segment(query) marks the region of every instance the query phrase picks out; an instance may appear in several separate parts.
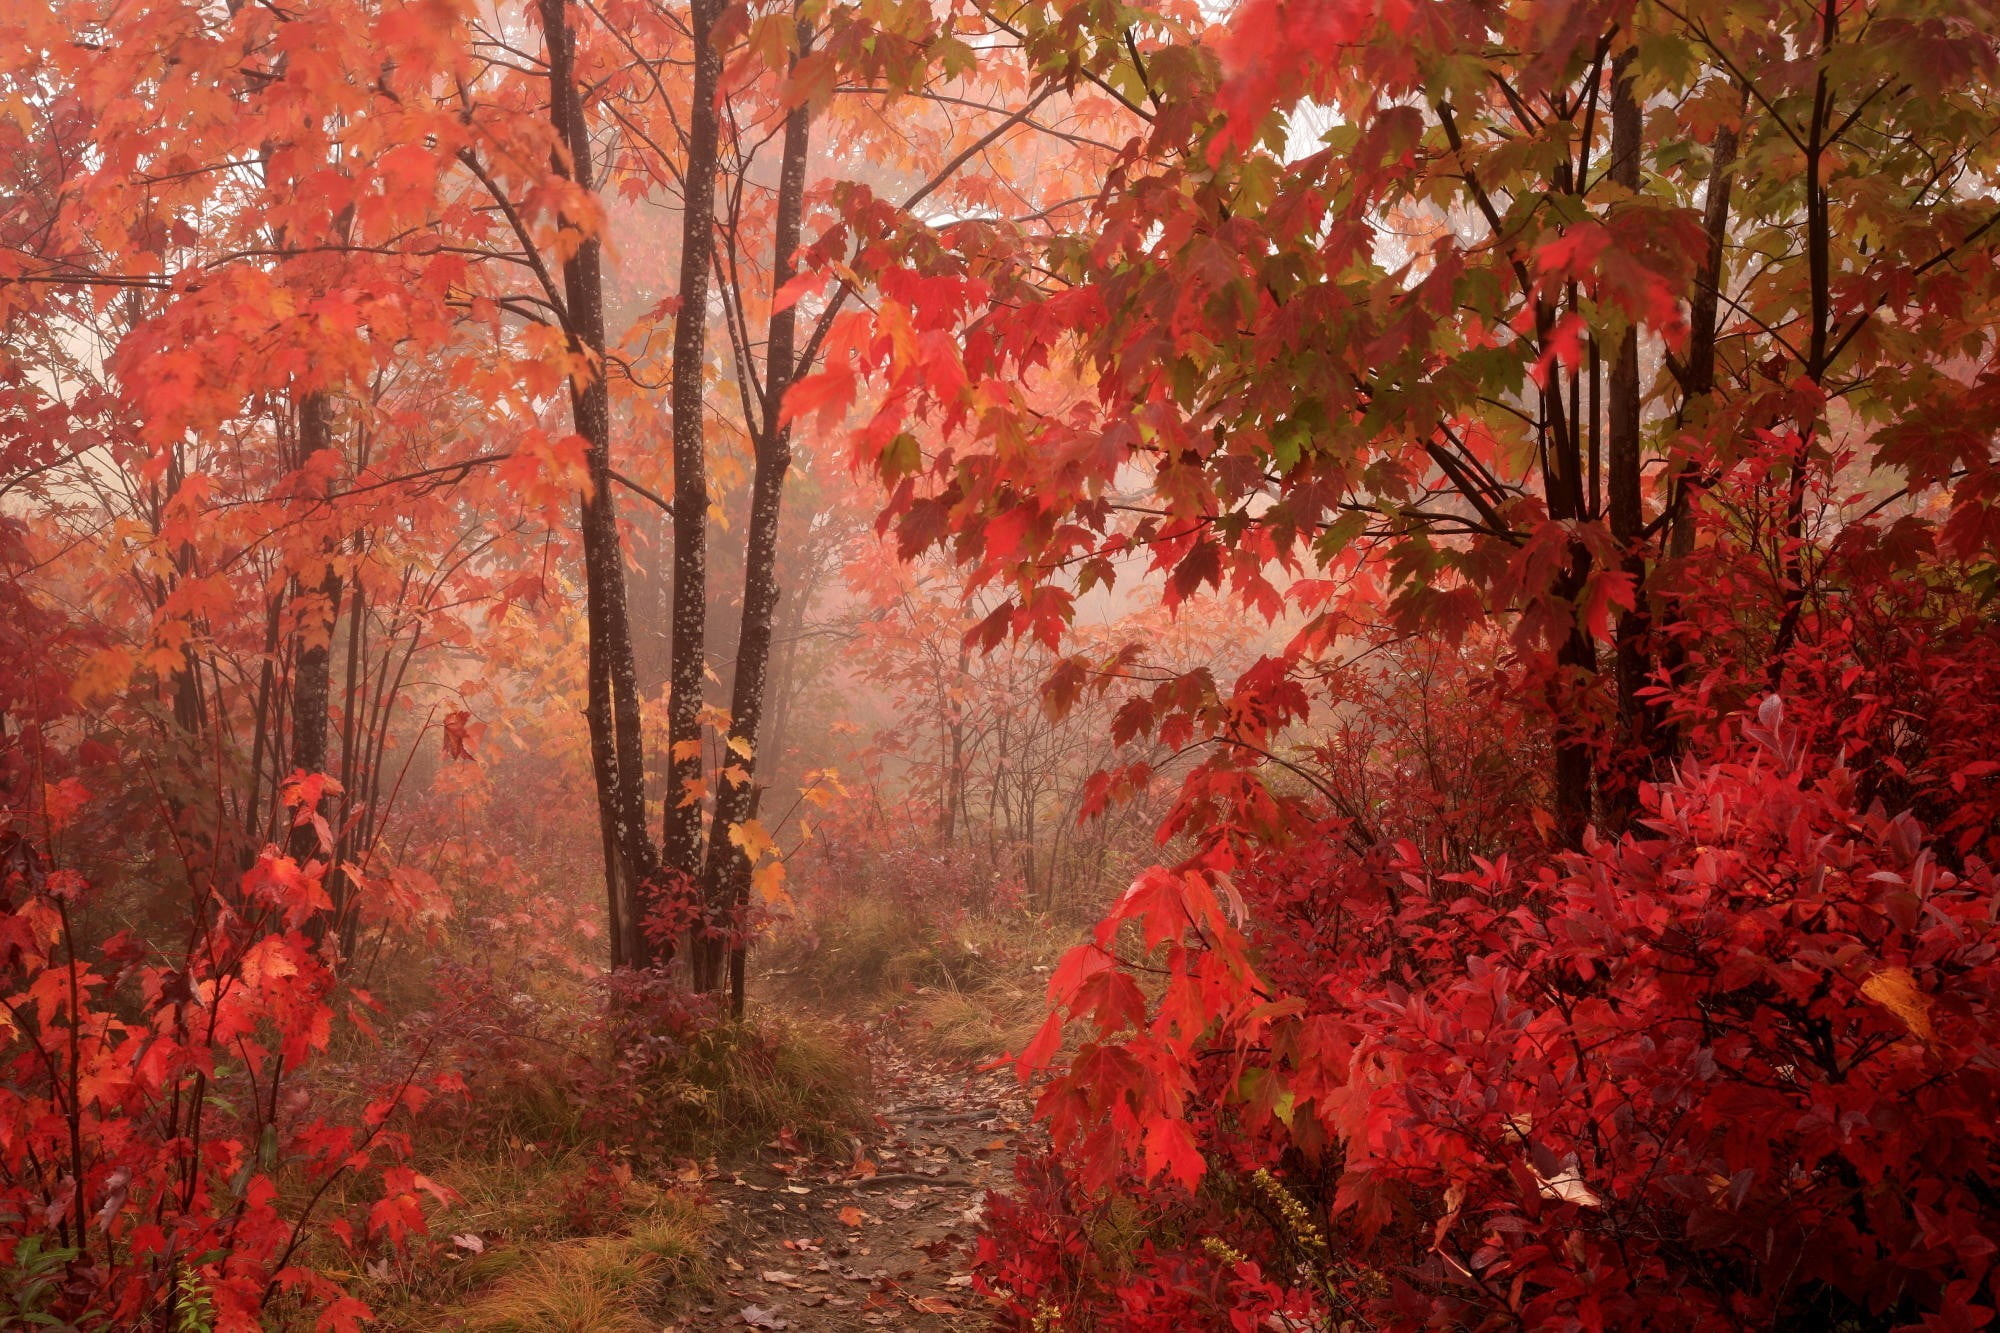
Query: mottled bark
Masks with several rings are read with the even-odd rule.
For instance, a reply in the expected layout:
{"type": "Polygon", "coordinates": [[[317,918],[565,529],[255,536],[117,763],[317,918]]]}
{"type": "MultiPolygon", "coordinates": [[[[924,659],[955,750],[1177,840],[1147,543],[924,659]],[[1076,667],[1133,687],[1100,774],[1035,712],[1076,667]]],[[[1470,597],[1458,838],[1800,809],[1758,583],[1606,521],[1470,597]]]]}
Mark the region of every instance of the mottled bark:
{"type": "MultiPolygon", "coordinates": [[[[747,856],[727,835],[729,828],[753,817],[757,802],[757,743],[765,708],[775,613],[779,598],[776,559],[784,486],[792,459],[789,427],[781,423],[782,403],[798,372],[796,304],[773,311],[768,328],[766,364],[760,415],[753,434],[754,470],[745,564],[743,606],[731,701],[732,763],[741,775],[720,778],[702,891],[711,919],[729,923],[731,1011],[742,1014],[745,941],[741,922],[748,902],[752,868],[747,856]]],[[[790,110],[785,124],[775,225],[772,281],[774,294],[792,279],[801,236],[811,110],[804,103],[790,110]]],[[[803,55],[810,33],[801,24],[798,44],[803,55]]],[[[718,985],[719,975],[704,979],[718,985]]]]}
{"type": "MultiPolygon", "coordinates": [[[[710,271],[714,255],[714,206],[718,159],[719,124],[716,103],[722,62],[712,36],[722,9],[720,0],[692,0],[690,11],[694,52],[693,89],[688,115],[688,147],[684,172],[679,304],[675,321],[670,398],[674,471],[674,572],[668,742],[662,835],[663,872],[673,892],[700,893],[703,808],[694,795],[702,779],[700,718],[706,660],[706,518],[708,506],[703,399],[710,271]]],[[[696,948],[696,972],[713,971],[714,949],[696,948]]],[[[705,940],[708,933],[698,923],[694,939],[705,940]]]]}
{"type": "MultiPolygon", "coordinates": [[[[606,868],[606,894],[613,965],[655,964],[667,957],[647,949],[639,928],[646,895],[655,879],[657,859],[645,819],[643,744],[614,486],[610,463],[611,421],[607,376],[601,242],[594,234],[581,238],[562,268],[570,342],[588,364],[588,379],[572,379],[571,402],[575,429],[585,442],[590,491],[581,499],[579,519],[585,563],[589,644],[587,714],[606,868]]],[[[573,41],[564,0],[542,0],[550,82],[552,123],[567,154],[566,171],[583,190],[594,188],[591,144],[575,76],[573,41]]]]}
{"type": "MultiPolygon", "coordinates": [[[[326,565],[318,591],[326,606],[325,628],[301,635],[295,655],[291,699],[292,728],[291,767],[311,775],[329,772],[331,637],[340,613],[343,584],[330,544],[325,553],[326,565]]],[[[304,394],[299,405],[298,440],[300,465],[331,446],[332,406],[325,393],[304,394]]],[[[309,817],[295,822],[288,837],[288,853],[301,862],[324,855],[317,829],[309,817]]],[[[324,814],[324,799],[310,814],[324,814]]]]}

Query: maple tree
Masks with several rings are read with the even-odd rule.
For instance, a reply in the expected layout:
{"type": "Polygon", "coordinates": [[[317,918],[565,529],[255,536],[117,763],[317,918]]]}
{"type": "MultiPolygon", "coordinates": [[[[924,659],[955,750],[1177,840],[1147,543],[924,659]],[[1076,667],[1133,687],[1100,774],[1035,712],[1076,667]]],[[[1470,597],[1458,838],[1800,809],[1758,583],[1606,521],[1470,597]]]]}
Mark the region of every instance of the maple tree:
{"type": "MultiPolygon", "coordinates": [[[[331,912],[324,860],[299,864],[272,847],[232,886],[195,874],[185,947],[176,955],[158,952],[128,930],[112,935],[85,958],[75,932],[90,884],[64,853],[91,796],[74,776],[46,784],[39,811],[42,839],[6,833],[4,947],[10,979],[3,1004],[9,1055],[0,1100],[9,1126],[0,1172],[9,1221],[9,1265],[17,1278],[34,1269],[23,1261],[24,1237],[50,1234],[63,1267],[57,1310],[94,1313],[133,1326],[154,1318],[194,1320],[198,1308],[223,1328],[257,1328],[274,1297],[294,1292],[312,1301],[320,1328],[355,1328],[368,1309],[298,1257],[310,1227],[321,1223],[352,1248],[425,1230],[417,1194],[444,1191],[403,1162],[409,1144],[391,1118],[457,1086],[455,1076],[403,1068],[350,1121],[314,1114],[286,1081],[328,1044],[337,1000],[333,976],[305,929],[331,912]],[[347,1217],[331,1187],[357,1172],[374,1178],[380,1193],[347,1217]],[[121,986],[140,997],[136,1008],[114,1000],[121,986]]],[[[307,824],[317,797],[304,779],[287,785],[286,804],[307,824]]],[[[15,1312],[48,1323],[50,1311],[26,1305],[15,1312]]],[[[348,1004],[372,1004],[365,992],[352,991],[348,1004]]]]}
{"type": "Polygon", "coordinates": [[[1166,602],[1220,586],[1265,615],[1296,617],[1297,638],[1240,706],[1293,716],[1291,664],[1384,614],[1399,628],[1456,636],[1487,615],[1506,618],[1528,676],[1548,687],[1555,824],[1574,845],[1597,802],[1610,813],[1683,742],[1683,704],[1715,714],[1773,684],[1811,609],[1810,526],[1846,523],[1895,489],[1950,497],[1949,555],[1980,555],[1985,467],[1933,411],[1959,419],[1982,382],[1983,349],[1945,367],[1916,347],[1981,347],[1992,214],[1979,194],[1987,46],[1942,48],[1950,23],[1871,7],[1843,27],[1842,6],[1772,15],[1641,6],[1535,6],[1495,14],[1420,6],[1246,10],[1215,34],[1175,10],[1045,30],[1051,79],[1110,84],[1140,127],[1087,234],[906,227],[873,247],[897,324],[953,333],[921,341],[880,335],[820,378],[872,373],[885,390],[860,446],[897,487],[891,508],[909,551],[948,541],[974,581],[1011,592],[990,630],[1059,636],[1076,594],[1136,561],[1167,576],[1166,602]],[[1766,672],[1725,683],[1700,658],[1716,627],[1687,620],[1688,585],[1715,588],[1722,556],[1756,595],[1735,633],[1760,637],[1766,672]],[[1075,359],[1097,393],[1049,412],[1035,398],[1075,359]],[[1907,68],[1931,62],[1942,78],[1921,97],[1891,96],[1907,68]],[[933,421],[950,442],[923,456],[902,422],[933,421]],[[1292,16],[1328,40],[1299,42],[1292,16]]]}
{"type": "MultiPolygon", "coordinates": [[[[1127,696],[1120,734],[1210,747],[1161,829],[1200,850],[1142,878],[1050,986],[1059,1008],[1024,1064],[1053,1058],[1065,1014],[1093,1025],[1044,1098],[1060,1150],[989,1254],[989,1278],[1024,1322],[1083,1311],[1131,1322],[1366,1314],[1395,1321],[1627,1323],[1680,1299],[1687,1318],[1987,1318],[1985,1259],[1944,1239],[1983,1234],[1988,1185],[1971,1185],[1919,1262],[1890,1214],[1870,1215],[1801,1286],[1728,1266],[1734,1220],[1786,1212],[1787,1122],[1771,1111],[1767,1162],[1705,1160],[1692,1139],[1737,1117],[1618,1060],[1544,1055],[1541,1043],[1658,1042],[1693,1021],[1685,1065],[1797,1081],[1778,1098],[1803,1109],[1814,1097],[1773,1023],[1822,1033],[1818,1072],[1897,1136],[1903,1077],[1960,1089],[1938,1132],[1981,1181],[1989,1151],[1952,1118],[1978,1102],[1983,983],[1912,967],[1914,943],[1830,905],[1814,829],[1874,818],[1839,783],[1910,799],[1910,762],[1954,790],[1933,807],[1958,830],[1931,888],[1979,919],[1988,824],[1958,807],[1992,760],[1916,720],[1918,698],[1964,699],[1986,672],[1986,614],[1948,590],[1984,586],[1992,433],[1976,413],[1992,376],[1991,15],[1981,6],[1264,4],[1216,16],[1169,8],[1014,15],[1054,87],[1094,86],[1123,103],[1133,134],[1083,230],[931,226],[891,216],[865,256],[886,293],[875,334],[819,378],[866,377],[879,392],[854,447],[893,487],[886,516],[908,554],[940,547],[1003,600],[972,638],[1065,640],[1080,595],[1125,576],[1173,607],[1212,587],[1290,634],[1230,683],[1193,675],[1127,696]],[[1710,948],[1653,939],[1656,888],[1715,871],[1713,846],[1773,868],[1770,956],[1842,957],[1782,980],[1701,954],[1723,993],[1750,987],[1739,1040],[1715,1000],[1601,959],[1710,948]],[[1326,721],[1360,686],[1351,668],[1411,635],[1443,654],[1449,749],[1536,734],[1543,774],[1500,761],[1469,823],[1433,775],[1415,781],[1381,720],[1326,721]],[[1736,719],[1775,689],[1857,775],[1821,789],[1789,741],[1772,769],[1739,754],[1736,719]],[[1156,1203],[1156,1236],[1215,1226],[1210,1245],[1095,1256],[1087,1210],[1134,1188],[1156,1203]],[[1646,1207],[1686,1219],[1692,1198],[1641,1200],[1700,1161],[1735,1192],[1684,1249],[1634,1247],[1646,1207]],[[1899,614],[1910,643],[1967,645],[1900,709],[1849,693],[1900,655],[1876,634],[1899,614]],[[1261,1164],[1310,1189],[1275,1185],[1272,1253],[1238,1251],[1243,1192],[1192,1187],[1261,1164]],[[1612,1119],[1539,1138],[1562,1089],[1612,1119]],[[1932,1045],[1932,1001],[1969,1017],[1950,1055],[1932,1045]],[[1640,1107],[1685,1107],[1685,1124],[1637,1129],[1640,1107]],[[1479,1193],[1480,1170],[1510,1175],[1505,1205],[1479,1193]],[[1527,1046],[1477,1054],[1506,1019],[1527,1046]],[[1861,951],[1806,938],[1833,919],[1861,951]],[[1327,1251],[1335,1234],[1407,1249],[1327,1251]]],[[[1888,1161],[1915,1192],[1956,1189],[1958,1175],[1914,1139],[1819,1174],[1857,1192],[1824,1214],[1848,1216],[1888,1161]]],[[[1124,653],[1077,653],[1050,678],[1059,698],[1120,689],[1124,653]]],[[[1903,848],[1878,882],[1902,882],[1922,840],[1877,822],[1862,839],[1903,848]]],[[[1731,899],[1717,929],[1750,929],[1760,909],[1731,899]]]]}

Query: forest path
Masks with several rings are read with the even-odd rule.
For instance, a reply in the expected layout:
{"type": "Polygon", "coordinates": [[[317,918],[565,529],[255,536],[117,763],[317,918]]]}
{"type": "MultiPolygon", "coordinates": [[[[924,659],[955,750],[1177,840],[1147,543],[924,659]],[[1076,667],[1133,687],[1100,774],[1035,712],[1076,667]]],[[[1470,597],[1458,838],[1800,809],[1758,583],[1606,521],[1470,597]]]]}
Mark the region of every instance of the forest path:
{"type": "Polygon", "coordinates": [[[875,1022],[867,1028],[877,1126],[859,1142],[852,1164],[831,1163],[781,1141],[727,1162],[709,1188],[723,1216],[715,1251],[721,1281],[710,1299],[684,1316],[682,1330],[762,1328],[814,1333],[891,1327],[916,1330],[969,1329],[987,1323],[968,1270],[986,1190],[1010,1184],[1013,1155],[1031,1129],[1030,1103],[1010,1073],[921,1057],[899,1041],[891,1022],[875,1022]]]}

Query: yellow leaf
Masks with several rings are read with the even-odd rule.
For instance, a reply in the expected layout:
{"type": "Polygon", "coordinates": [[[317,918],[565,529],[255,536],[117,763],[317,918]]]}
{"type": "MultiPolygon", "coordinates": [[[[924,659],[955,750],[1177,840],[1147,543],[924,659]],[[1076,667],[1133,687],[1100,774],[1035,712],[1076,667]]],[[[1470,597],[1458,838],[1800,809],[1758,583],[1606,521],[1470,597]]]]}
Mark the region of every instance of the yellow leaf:
{"type": "Polygon", "coordinates": [[[758,820],[751,819],[729,827],[728,836],[731,843],[741,849],[750,860],[758,861],[774,850],[774,841],[758,820]]]}
{"type": "Polygon", "coordinates": [[[791,904],[792,899],[783,885],[785,870],[783,862],[773,860],[759,867],[752,874],[752,886],[767,905],[791,904]]]}
{"type": "Polygon", "coordinates": [[[77,673],[71,688],[72,698],[79,704],[87,706],[102,698],[115,694],[124,689],[129,682],[136,666],[134,655],[123,648],[106,648],[92,655],[77,673]]]}
{"type": "Polygon", "coordinates": [[[1928,1012],[1928,1000],[1918,987],[1912,974],[1903,967],[1889,967],[1876,972],[1861,983],[1860,991],[1863,996],[1892,1013],[1921,1041],[1929,1044],[1934,1036],[1928,1012]]]}
{"type": "Polygon", "coordinates": [[[733,735],[728,738],[728,748],[747,762],[754,759],[753,748],[749,740],[743,737],[733,735]]]}

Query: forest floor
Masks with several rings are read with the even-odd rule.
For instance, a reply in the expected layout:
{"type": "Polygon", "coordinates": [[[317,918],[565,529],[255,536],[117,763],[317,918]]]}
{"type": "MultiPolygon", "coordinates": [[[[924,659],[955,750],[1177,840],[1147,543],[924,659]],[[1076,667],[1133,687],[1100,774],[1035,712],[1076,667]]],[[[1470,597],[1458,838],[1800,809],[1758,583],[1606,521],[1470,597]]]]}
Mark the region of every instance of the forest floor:
{"type": "Polygon", "coordinates": [[[1044,1015],[1047,970],[1065,942],[1055,930],[913,940],[907,919],[881,912],[879,921],[824,930],[758,979],[749,1022],[633,1094],[631,1112],[654,1137],[641,1152],[617,1111],[595,1102],[568,1046],[532,1044],[481,1066],[487,1120],[474,1127],[436,1123],[414,1151],[453,1201],[440,1209],[424,1242],[342,1274],[388,1330],[462,1329],[469,1333],[693,1333],[764,1328],[809,1333],[886,1328],[935,1330],[989,1327],[992,1307],[974,1291],[970,1268],[987,1192],[1011,1188],[1016,1155],[1044,1142],[1011,1065],[988,1067],[1032,1038],[1044,1015]]]}
{"type": "Polygon", "coordinates": [[[900,1038],[895,1017],[871,1020],[866,1028],[876,1127],[855,1141],[852,1160],[843,1164],[809,1154],[783,1135],[760,1150],[724,1160],[707,1188],[721,1217],[713,1239],[717,1284],[669,1330],[756,1328],[812,1333],[890,1327],[925,1330],[974,1328],[986,1322],[968,1270],[986,1191],[1010,1183],[1014,1152],[1031,1133],[1030,1103],[1009,1071],[981,1070],[976,1063],[928,1057],[900,1038]]]}

